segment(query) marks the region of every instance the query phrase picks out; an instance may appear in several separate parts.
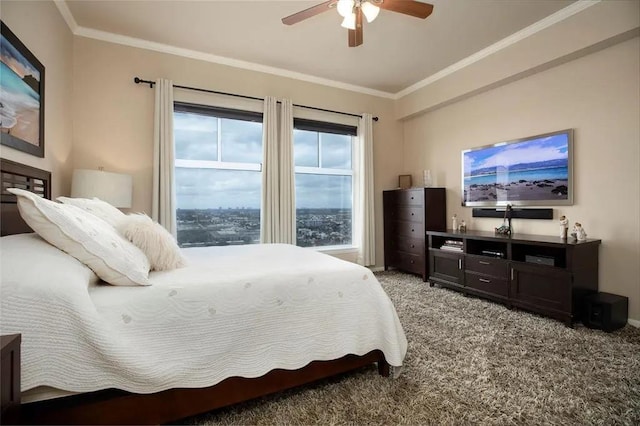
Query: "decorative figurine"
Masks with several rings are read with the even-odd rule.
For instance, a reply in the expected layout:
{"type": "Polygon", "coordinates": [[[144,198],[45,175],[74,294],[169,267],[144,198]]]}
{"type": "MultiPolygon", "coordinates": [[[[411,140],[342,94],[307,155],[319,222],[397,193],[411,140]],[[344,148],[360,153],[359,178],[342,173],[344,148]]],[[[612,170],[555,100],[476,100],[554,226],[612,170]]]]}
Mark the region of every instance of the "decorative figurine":
{"type": "Polygon", "coordinates": [[[452,229],[455,231],[459,230],[458,229],[458,223],[457,216],[455,213],[452,218],[452,229]]]}
{"type": "Polygon", "coordinates": [[[461,222],[459,226],[459,232],[463,233],[466,232],[467,229],[466,224],[464,220],[461,220],[461,222]]]}
{"type": "Polygon", "coordinates": [[[564,215],[560,217],[560,235],[561,239],[565,240],[567,239],[568,229],[568,225],[569,221],[564,215]]]}
{"type": "Polygon", "coordinates": [[[575,235],[575,238],[579,241],[584,241],[587,239],[587,235],[585,231],[580,223],[576,222],[574,226],[572,235],[576,234],[575,235]]]}

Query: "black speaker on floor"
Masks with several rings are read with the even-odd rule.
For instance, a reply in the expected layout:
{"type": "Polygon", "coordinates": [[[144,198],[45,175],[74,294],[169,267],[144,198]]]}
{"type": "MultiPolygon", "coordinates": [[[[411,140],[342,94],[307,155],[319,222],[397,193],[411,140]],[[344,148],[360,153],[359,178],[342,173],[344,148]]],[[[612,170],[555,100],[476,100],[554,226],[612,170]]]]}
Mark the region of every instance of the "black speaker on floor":
{"type": "Polygon", "coordinates": [[[599,329],[610,332],[625,326],[628,319],[628,298],[624,296],[601,292],[586,296],[584,300],[583,319],[583,324],[590,328],[599,329]]]}

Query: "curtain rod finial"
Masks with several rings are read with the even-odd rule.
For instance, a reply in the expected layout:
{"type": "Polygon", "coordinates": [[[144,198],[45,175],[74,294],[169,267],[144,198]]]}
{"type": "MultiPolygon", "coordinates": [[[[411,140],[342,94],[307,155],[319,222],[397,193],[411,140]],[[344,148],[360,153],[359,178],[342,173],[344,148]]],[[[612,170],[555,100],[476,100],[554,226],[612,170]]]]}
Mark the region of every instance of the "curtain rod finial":
{"type": "Polygon", "coordinates": [[[134,77],[134,83],[139,84],[149,84],[149,87],[152,88],[155,83],[155,82],[147,80],[140,79],[139,77],[134,77]]]}

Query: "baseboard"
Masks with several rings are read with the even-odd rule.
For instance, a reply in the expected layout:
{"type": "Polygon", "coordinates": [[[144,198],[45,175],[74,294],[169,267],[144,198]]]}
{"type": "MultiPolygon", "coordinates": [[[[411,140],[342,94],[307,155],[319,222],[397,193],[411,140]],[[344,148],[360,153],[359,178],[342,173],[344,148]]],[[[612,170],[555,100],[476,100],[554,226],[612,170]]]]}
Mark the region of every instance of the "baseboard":
{"type": "Polygon", "coordinates": [[[639,328],[640,328],[640,320],[628,319],[628,324],[634,327],[639,328]]]}
{"type": "Polygon", "coordinates": [[[373,272],[379,272],[384,271],[384,267],[380,266],[373,266],[368,268],[373,272]]]}

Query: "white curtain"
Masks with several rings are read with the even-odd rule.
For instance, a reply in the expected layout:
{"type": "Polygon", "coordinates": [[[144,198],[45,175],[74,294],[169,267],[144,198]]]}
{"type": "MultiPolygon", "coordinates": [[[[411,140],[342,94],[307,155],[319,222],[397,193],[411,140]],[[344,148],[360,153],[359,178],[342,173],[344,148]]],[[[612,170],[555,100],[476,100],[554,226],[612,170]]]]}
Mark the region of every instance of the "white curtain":
{"type": "Polygon", "coordinates": [[[173,81],[165,79],[157,79],[155,85],[154,143],[153,172],[152,218],[166,228],[172,235],[176,236],[176,219],[174,173],[174,143],[173,120],[173,81]]]}
{"type": "Polygon", "coordinates": [[[296,222],[295,199],[295,169],[293,147],[293,106],[290,99],[281,100],[280,118],[279,165],[280,169],[279,178],[279,230],[280,232],[276,241],[280,243],[296,244],[296,222]]]}
{"type": "Polygon", "coordinates": [[[267,96],[264,101],[263,130],[263,148],[261,220],[261,243],[282,243],[295,244],[296,240],[295,213],[295,195],[293,143],[293,116],[291,100],[285,99],[281,101],[280,111],[278,111],[278,99],[267,96]]]}
{"type": "Polygon", "coordinates": [[[357,190],[354,199],[356,223],[354,225],[356,242],[359,246],[357,262],[364,266],[375,265],[375,232],[374,209],[374,186],[373,163],[373,126],[372,115],[365,113],[358,121],[358,142],[356,146],[356,180],[357,190]]]}
{"type": "Polygon", "coordinates": [[[261,243],[271,243],[278,242],[278,237],[280,233],[279,190],[278,124],[277,105],[277,99],[273,97],[267,96],[264,100],[263,131],[263,149],[262,182],[261,221],[261,243]]]}

